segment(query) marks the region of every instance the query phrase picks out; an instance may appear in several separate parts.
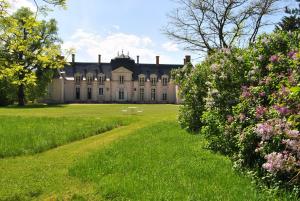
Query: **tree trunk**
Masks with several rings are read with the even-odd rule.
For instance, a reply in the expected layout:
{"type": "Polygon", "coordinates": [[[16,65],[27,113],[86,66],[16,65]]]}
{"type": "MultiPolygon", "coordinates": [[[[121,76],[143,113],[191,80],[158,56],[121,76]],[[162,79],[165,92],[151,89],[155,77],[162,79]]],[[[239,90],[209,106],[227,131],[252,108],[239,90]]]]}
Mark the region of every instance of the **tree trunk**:
{"type": "Polygon", "coordinates": [[[24,106],[25,104],[25,97],[24,86],[22,83],[20,86],[19,84],[18,91],[18,105],[20,106],[24,106]]]}

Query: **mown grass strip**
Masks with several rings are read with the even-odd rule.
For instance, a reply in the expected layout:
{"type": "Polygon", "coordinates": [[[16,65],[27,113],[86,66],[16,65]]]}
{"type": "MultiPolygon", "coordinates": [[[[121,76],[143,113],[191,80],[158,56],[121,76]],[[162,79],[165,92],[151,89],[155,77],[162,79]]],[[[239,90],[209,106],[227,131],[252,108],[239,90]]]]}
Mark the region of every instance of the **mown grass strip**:
{"type": "Polygon", "coordinates": [[[161,122],[138,130],[133,132],[133,134],[122,140],[115,143],[110,146],[87,157],[86,159],[78,161],[74,166],[69,169],[69,174],[84,181],[94,182],[96,187],[97,193],[105,200],[223,200],[259,200],[274,199],[256,191],[247,178],[237,175],[232,169],[231,162],[226,158],[222,156],[214,154],[202,148],[204,144],[204,140],[200,136],[190,135],[180,129],[175,122],[161,122]]]}
{"type": "Polygon", "coordinates": [[[106,118],[104,119],[92,117],[36,117],[14,116],[0,116],[0,158],[30,154],[39,153],[64,144],[102,133],[117,127],[130,124],[132,118],[106,118]]]}

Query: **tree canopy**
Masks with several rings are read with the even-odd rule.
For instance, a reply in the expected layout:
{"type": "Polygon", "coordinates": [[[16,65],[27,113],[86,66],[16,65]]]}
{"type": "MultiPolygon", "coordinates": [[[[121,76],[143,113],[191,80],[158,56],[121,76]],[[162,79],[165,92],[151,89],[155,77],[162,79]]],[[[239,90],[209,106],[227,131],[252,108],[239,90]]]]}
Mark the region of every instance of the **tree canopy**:
{"type": "Polygon", "coordinates": [[[63,67],[66,62],[64,58],[61,55],[61,46],[60,48],[61,41],[58,37],[57,32],[57,22],[53,19],[46,21],[44,20],[40,21],[35,18],[35,14],[27,8],[22,8],[12,15],[0,18],[0,54],[1,58],[0,75],[0,79],[10,80],[12,84],[18,87],[18,91],[17,93],[19,105],[25,105],[25,89],[31,86],[35,86],[42,74],[49,74],[49,72],[55,72],[55,70],[63,67]]]}
{"type": "Polygon", "coordinates": [[[239,45],[242,43],[250,43],[254,42],[260,29],[268,24],[266,17],[269,16],[278,11],[277,4],[278,0],[196,0],[176,0],[179,6],[179,8],[169,15],[169,23],[163,30],[166,35],[170,38],[184,45],[186,49],[194,51],[209,52],[221,48],[226,48],[239,45]]]}

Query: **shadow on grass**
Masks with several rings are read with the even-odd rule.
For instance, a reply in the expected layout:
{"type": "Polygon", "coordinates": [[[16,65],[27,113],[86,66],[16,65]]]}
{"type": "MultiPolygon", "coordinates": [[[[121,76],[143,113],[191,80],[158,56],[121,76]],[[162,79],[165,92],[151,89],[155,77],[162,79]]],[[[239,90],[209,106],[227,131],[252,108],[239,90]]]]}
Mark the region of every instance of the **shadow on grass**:
{"type": "Polygon", "coordinates": [[[18,109],[33,109],[37,108],[35,109],[44,108],[61,108],[65,107],[65,105],[57,104],[29,104],[24,106],[20,106],[15,104],[14,105],[4,106],[0,106],[0,108],[18,109]]]}

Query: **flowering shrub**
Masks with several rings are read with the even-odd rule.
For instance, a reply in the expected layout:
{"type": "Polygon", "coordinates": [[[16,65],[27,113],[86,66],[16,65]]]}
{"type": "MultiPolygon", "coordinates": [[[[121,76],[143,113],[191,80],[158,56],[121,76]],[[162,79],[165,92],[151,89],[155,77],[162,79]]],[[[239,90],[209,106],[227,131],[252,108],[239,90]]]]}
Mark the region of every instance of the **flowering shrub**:
{"type": "Polygon", "coordinates": [[[202,63],[210,68],[210,72],[206,83],[207,91],[207,95],[204,99],[205,103],[205,111],[201,117],[202,124],[201,133],[207,137],[209,148],[227,155],[232,155],[236,149],[236,138],[232,135],[233,133],[225,129],[227,120],[231,120],[233,112],[232,111],[232,107],[236,105],[239,101],[239,95],[241,92],[240,86],[247,81],[245,75],[248,71],[247,63],[249,63],[247,55],[245,55],[241,49],[223,49],[210,56],[202,63]]]}
{"type": "Polygon", "coordinates": [[[263,35],[254,46],[248,49],[252,54],[252,59],[255,64],[249,72],[251,75],[250,81],[247,86],[242,86],[242,92],[240,96],[240,102],[235,108],[235,114],[228,127],[237,135],[238,143],[238,151],[234,158],[236,166],[240,168],[248,168],[257,173],[258,178],[262,178],[269,184],[280,181],[281,185],[288,187],[295,186],[300,184],[300,135],[299,131],[300,127],[300,68],[300,55],[299,51],[300,43],[300,32],[289,33],[279,32],[269,35],[263,35]],[[244,120],[239,119],[241,115],[245,116],[244,120]]]}
{"type": "Polygon", "coordinates": [[[184,104],[180,112],[179,121],[182,126],[194,131],[199,130],[207,138],[209,148],[230,156],[234,162],[235,167],[241,170],[245,170],[270,186],[281,186],[292,188],[300,186],[300,66],[300,30],[291,33],[283,32],[277,32],[260,36],[256,43],[245,49],[223,49],[207,57],[205,61],[194,68],[190,67],[177,72],[176,80],[181,88],[181,94],[184,99],[184,104]]]}
{"type": "Polygon", "coordinates": [[[201,117],[204,110],[204,98],[207,92],[207,88],[205,84],[208,76],[208,68],[204,65],[197,65],[194,69],[191,64],[187,64],[184,68],[172,71],[172,74],[175,81],[180,87],[180,96],[184,99],[184,103],[180,108],[179,117],[178,117],[180,125],[184,128],[190,131],[198,131],[201,126],[202,126],[201,117]]]}

